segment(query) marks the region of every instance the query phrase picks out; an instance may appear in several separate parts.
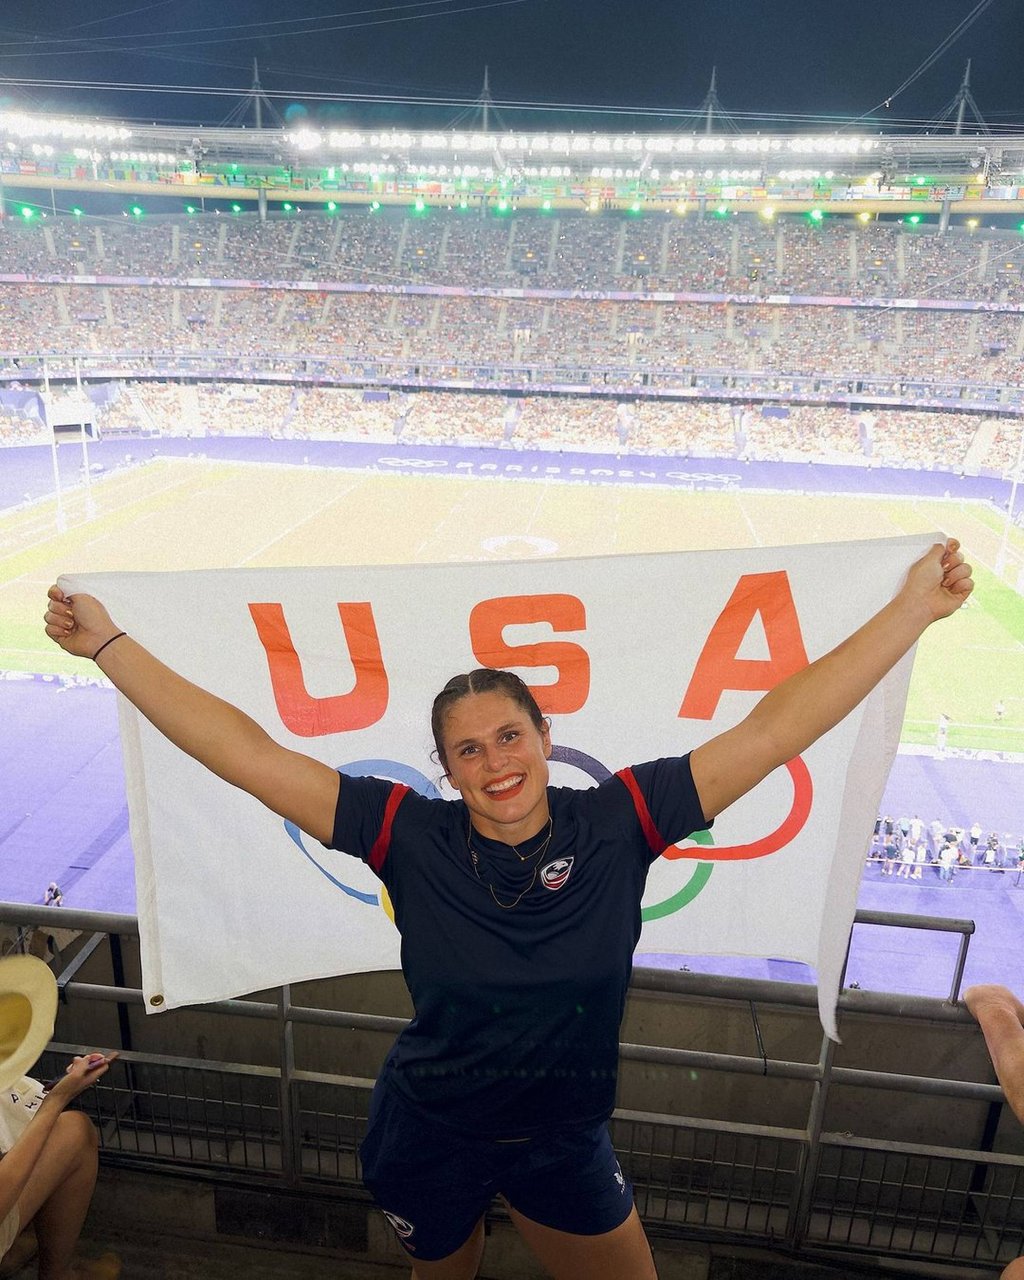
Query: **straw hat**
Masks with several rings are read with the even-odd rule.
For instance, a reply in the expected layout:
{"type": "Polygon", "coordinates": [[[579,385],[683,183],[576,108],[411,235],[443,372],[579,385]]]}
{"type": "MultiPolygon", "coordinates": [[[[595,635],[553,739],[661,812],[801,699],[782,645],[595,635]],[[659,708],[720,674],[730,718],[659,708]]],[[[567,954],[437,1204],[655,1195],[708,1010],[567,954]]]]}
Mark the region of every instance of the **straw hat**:
{"type": "Polygon", "coordinates": [[[47,1046],[53,1034],[57,1003],[57,984],[53,974],[44,962],[32,956],[16,955],[0,960],[0,1089],[4,1089],[22,1078],[38,1059],[47,1046]]]}

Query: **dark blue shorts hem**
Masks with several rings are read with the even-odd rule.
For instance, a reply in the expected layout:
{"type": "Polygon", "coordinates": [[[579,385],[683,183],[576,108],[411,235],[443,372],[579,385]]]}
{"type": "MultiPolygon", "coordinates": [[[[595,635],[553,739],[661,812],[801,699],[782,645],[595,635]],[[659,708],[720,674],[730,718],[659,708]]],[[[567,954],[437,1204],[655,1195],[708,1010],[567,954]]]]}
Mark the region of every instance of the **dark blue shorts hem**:
{"type": "Polygon", "coordinates": [[[514,1210],[539,1225],[581,1236],[602,1235],[619,1227],[633,1208],[632,1190],[616,1159],[605,1122],[564,1129],[522,1142],[504,1143],[460,1132],[423,1116],[386,1085],[377,1084],[367,1134],[360,1151],[365,1185],[389,1220],[409,1256],[432,1262],[448,1256],[463,1245],[496,1197],[502,1197],[514,1210]]]}

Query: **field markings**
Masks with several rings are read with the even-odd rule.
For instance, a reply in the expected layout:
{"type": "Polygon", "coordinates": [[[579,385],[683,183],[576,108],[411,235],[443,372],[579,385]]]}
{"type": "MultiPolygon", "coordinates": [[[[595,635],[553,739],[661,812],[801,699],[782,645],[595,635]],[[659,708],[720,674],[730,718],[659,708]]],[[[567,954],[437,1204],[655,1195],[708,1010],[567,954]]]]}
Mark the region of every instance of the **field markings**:
{"type": "Polygon", "coordinates": [[[292,535],[309,522],[321,516],[332,507],[346,498],[360,486],[352,483],[341,494],[334,494],[313,510],[295,521],[281,532],[267,541],[245,557],[238,561],[237,567],[243,567],[266,552],[271,547],[292,535]]]}
{"type": "Polygon", "coordinates": [[[763,541],[753,523],[742,499],[742,492],[736,492],[733,496],[740,513],[750,533],[752,541],[752,545],[759,547],[763,546],[763,541]]]}
{"type": "MultiPolygon", "coordinates": [[[[132,497],[123,502],[105,507],[94,516],[68,527],[63,533],[53,530],[45,537],[22,545],[17,551],[0,556],[0,574],[5,562],[33,551],[43,551],[47,542],[56,542],[71,535],[82,535],[91,531],[90,527],[100,521],[120,516],[131,507],[145,504],[189,483],[187,479],[181,478],[162,485],[152,492],[132,497]]],[[[30,571],[26,570],[22,573],[2,580],[3,585],[17,581],[30,571]]],[[[87,546],[110,536],[109,532],[82,544],[87,546]]],[[[140,512],[139,518],[145,518],[154,513],[140,512]]]]}

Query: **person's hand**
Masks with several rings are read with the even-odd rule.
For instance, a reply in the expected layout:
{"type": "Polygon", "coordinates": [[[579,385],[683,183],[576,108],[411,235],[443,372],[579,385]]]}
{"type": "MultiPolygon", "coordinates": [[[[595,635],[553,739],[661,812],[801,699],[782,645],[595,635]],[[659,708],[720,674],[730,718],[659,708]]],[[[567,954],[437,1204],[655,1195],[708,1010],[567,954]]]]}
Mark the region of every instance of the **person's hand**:
{"type": "Polygon", "coordinates": [[[1005,986],[998,984],[977,984],[966,989],[961,996],[962,1001],[976,1020],[980,1021],[988,1011],[999,1009],[1010,1011],[1024,1024],[1024,1004],[1005,986]]]}
{"type": "Polygon", "coordinates": [[[49,602],[45,617],[45,633],[66,652],[82,657],[91,658],[106,641],[117,635],[120,629],[112,621],[104,606],[93,597],[82,594],[67,597],[58,586],[52,585],[47,593],[49,602]]]}
{"type": "Polygon", "coordinates": [[[76,1056],[68,1066],[65,1075],[55,1082],[47,1091],[49,1096],[59,1102],[62,1107],[67,1105],[76,1097],[92,1085],[108,1071],[110,1065],[119,1055],[115,1052],[108,1054],[94,1052],[87,1055],[76,1056]]]}
{"type": "Polygon", "coordinates": [[[904,596],[921,606],[932,621],[947,617],[962,606],[974,589],[971,566],[965,563],[958,540],[952,538],[945,544],[936,544],[918,561],[910,569],[903,591],[904,596]]]}

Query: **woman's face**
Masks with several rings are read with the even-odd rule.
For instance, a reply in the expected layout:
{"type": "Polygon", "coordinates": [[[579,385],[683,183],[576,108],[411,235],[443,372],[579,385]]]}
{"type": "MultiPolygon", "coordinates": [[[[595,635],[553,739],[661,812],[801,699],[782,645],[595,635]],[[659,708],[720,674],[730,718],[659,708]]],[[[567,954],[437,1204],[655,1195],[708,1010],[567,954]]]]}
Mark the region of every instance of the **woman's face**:
{"type": "Polygon", "coordinates": [[[488,838],[515,845],[541,831],[549,817],[546,791],[551,743],[547,727],[538,731],[526,710],[506,694],[492,691],[466,695],[453,703],[445,717],[443,729],[444,763],[450,784],[459,791],[470,812],[474,828],[488,838]]]}

